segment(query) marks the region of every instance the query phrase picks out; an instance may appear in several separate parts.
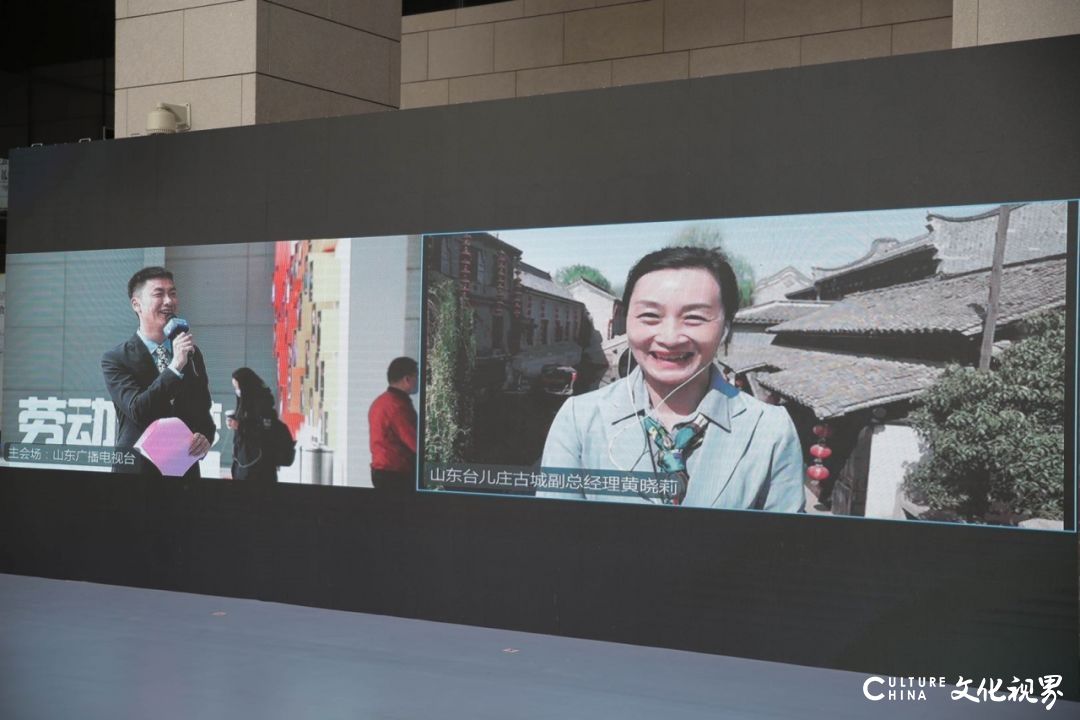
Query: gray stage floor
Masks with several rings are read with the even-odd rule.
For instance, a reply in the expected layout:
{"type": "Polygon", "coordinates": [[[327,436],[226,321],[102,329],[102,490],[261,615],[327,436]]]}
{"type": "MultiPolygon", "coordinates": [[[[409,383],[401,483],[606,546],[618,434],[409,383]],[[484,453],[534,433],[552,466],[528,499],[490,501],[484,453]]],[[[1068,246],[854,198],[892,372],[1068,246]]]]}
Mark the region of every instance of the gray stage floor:
{"type": "Polygon", "coordinates": [[[926,702],[868,702],[861,693],[865,675],[733,658],[224,598],[7,575],[0,575],[0,719],[55,719],[313,719],[476,720],[513,718],[664,720],[735,718],[946,718],[1079,717],[1080,704],[1059,702],[1048,714],[1041,705],[991,704],[949,700],[946,693],[930,693],[926,702]]]}

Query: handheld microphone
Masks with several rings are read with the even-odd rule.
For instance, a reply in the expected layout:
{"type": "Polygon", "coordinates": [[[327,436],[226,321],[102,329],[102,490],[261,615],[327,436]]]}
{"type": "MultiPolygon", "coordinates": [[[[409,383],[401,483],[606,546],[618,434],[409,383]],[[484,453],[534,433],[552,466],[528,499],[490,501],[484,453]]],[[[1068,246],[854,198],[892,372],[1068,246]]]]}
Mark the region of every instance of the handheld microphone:
{"type": "Polygon", "coordinates": [[[165,325],[163,329],[164,334],[169,340],[173,340],[181,333],[190,331],[190,325],[185,319],[175,316],[171,316],[165,325]]]}
{"type": "MultiPolygon", "coordinates": [[[[164,327],[163,331],[166,337],[171,341],[175,339],[179,334],[190,331],[190,324],[184,319],[174,315],[169,318],[164,327]]],[[[199,374],[193,363],[192,370],[197,376],[199,374]]]]}

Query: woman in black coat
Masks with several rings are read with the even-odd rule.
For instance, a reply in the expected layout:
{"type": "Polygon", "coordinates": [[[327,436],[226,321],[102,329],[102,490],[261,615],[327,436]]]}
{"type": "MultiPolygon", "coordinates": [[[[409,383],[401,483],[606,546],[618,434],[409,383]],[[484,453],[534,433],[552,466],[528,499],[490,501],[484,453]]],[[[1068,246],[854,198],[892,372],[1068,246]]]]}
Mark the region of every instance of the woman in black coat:
{"type": "Polygon", "coordinates": [[[232,479],[258,483],[272,483],[277,481],[277,467],[275,460],[272,431],[277,417],[273,395],[268,387],[256,373],[248,368],[244,367],[236,370],[231,376],[238,398],[234,416],[229,425],[234,429],[232,472],[232,479]]]}

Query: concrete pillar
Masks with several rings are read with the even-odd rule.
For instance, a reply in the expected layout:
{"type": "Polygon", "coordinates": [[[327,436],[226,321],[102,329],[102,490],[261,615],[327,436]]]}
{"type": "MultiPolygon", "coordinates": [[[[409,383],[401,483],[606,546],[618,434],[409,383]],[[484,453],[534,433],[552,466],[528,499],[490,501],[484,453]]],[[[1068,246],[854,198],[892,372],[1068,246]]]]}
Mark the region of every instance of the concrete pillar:
{"type": "Polygon", "coordinates": [[[116,138],[145,134],[147,113],[159,102],[192,105],[192,130],[353,114],[398,108],[399,104],[401,14],[398,0],[116,0],[116,138]]]}

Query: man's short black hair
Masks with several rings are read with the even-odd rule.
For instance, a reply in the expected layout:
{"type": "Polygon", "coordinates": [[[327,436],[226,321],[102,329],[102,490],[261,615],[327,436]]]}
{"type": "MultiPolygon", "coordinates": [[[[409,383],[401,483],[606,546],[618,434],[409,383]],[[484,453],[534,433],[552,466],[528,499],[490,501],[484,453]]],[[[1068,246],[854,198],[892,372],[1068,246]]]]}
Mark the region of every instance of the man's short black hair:
{"type": "Polygon", "coordinates": [[[173,274],[164,268],[159,266],[149,266],[141,269],[134,274],[129,281],[127,286],[129,299],[133,297],[142,287],[148,280],[163,278],[173,280],[173,274]]]}
{"type": "Polygon", "coordinates": [[[418,365],[416,361],[409,357],[399,357],[390,362],[387,372],[387,377],[388,383],[392,384],[401,380],[409,376],[418,374],[418,365]]]}
{"type": "Polygon", "coordinates": [[[739,290],[736,276],[730,264],[721,251],[707,248],[683,246],[665,248],[651,253],[641,258],[630,270],[624,287],[623,303],[624,311],[629,313],[630,298],[637,281],[646,274],[663,269],[700,268],[711,273],[719,286],[721,304],[724,314],[724,344],[727,345],[734,316],[739,308],[739,290]]]}

